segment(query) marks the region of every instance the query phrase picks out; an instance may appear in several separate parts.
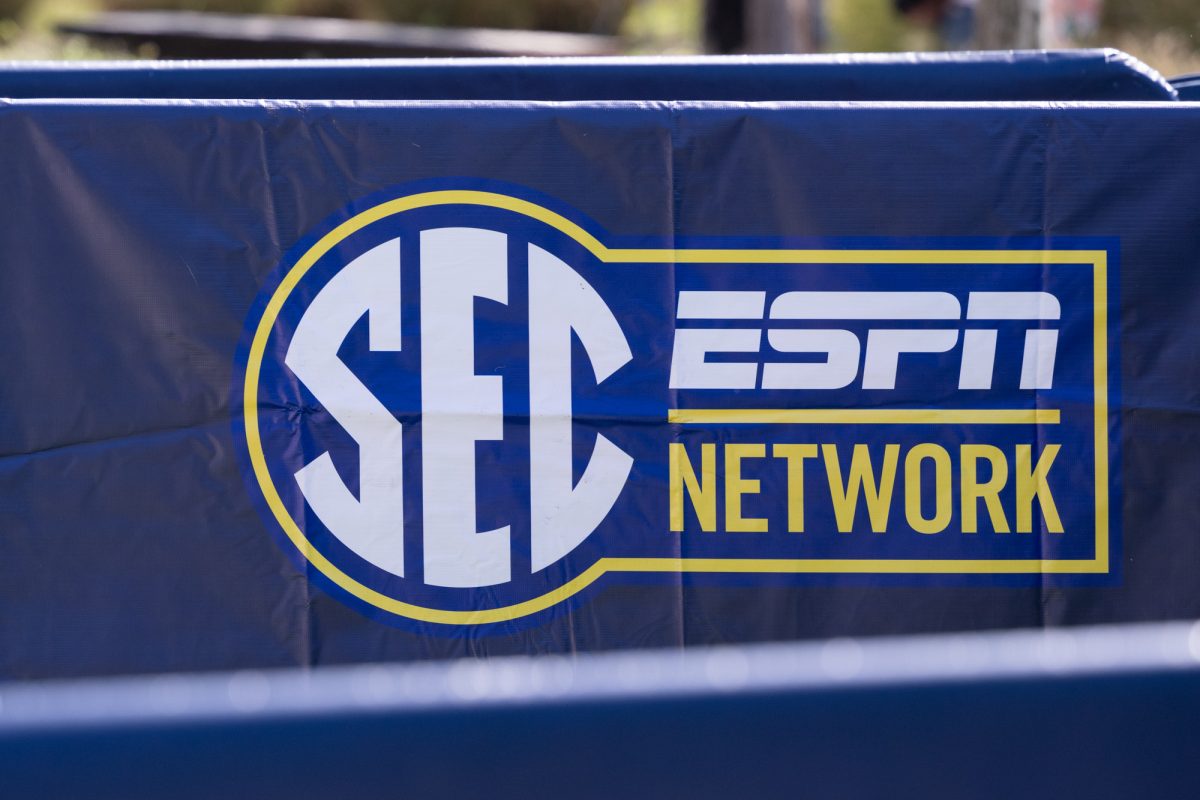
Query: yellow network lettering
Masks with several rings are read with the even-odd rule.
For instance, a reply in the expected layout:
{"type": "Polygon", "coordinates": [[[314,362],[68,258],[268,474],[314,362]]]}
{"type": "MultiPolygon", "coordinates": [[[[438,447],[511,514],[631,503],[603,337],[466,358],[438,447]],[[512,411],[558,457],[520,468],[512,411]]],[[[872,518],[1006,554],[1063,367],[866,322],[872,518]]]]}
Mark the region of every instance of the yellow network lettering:
{"type": "Polygon", "coordinates": [[[764,458],[767,447],[763,444],[726,444],[725,449],[725,487],[726,509],[726,532],[767,532],[767,518],[745,518],[742,512],[742,495],[747,494],[757,494],[760,490],[760,481],[743,478],[741,472],[742,459],[764,458]]]}
{"type": "Polygon", "coordinates": [[[865,498],[872,530],[881,533],[886,531],[899,451],[899,445],[890,444],[885,447],[880,480],[876,480],[867,445],[858,443],[854,446],[849,475],[844,484],[837,450],[833,444],[824,444],[822,448],[828,481],[839,532],[848,533],[853,529],[860,492],[865,498]]]}
{"type": "Polygon", "coordinates": [[[786,528],[789,533],[805,533],[807,513],[816,505],[826,504],[839,535],[865,529],[881,534],[901,528],[892,518],[893,498],[902,496],[903,520],[908,529],[924,535],[940,534],[955,527],[963,534],[979,533],[981,504],[992,533],[1011,533],[1010,517],[1016,520],[1017,533],[1032,533],[1035,507],[1040,509],[1044,530],[1054,535],[1064,531],[1050,484],[1050,474],[1061,445],[1048,443],[1039,452],[1035,464],[1033,445],[1019,444],[1012,449],[1012,459],[1000,447],[980,444],[961,444],[954,452],[937,443],[921,443],[904,450],[897,444],[887,444],[874,454],[865,443],[848,448],[828,443],[784,443],[769,448],[762,443],[703,443],[691,449],[699,454],[699,472],[685,443],[670,443],[670,525],[672,532],[683,532],[693,517],[705,533],[717,531],[718,497],[724,497],[724,533],[768,533],[772,521],[762,513],[780,503],[774,498],[762,498],[764,480],[771,476],[786,488],[786,528]],[[829,492],[805,498],[805,462],[820,459],[829,492]],[[1002,494],[1011,481],[1015,491],[1002,494]]]}
{"type": "Polygon", "coordinates": [[[1036,466],[1032,466],[1032,447],[1028,445],[1016,445],[1016,463],[1017,529],[1020,533],[1032,532],[1032,504],[1036,498],[1041,504],[1047,530],[1051,533],[1063,533],[1063,527],[1046,478],[1061,447],[1057,444],[1051,444],[1046,446],[1040,455],[1036,466]]]}
{"type": "Polygon", "coordinates": [[[905,461],[905,504],[908,523],[916,531],[923,534],[935,534],[945,530],[950,522],[952,514],[951,461],[947,450],[937,444],[919,444],[910,450],[905,461]],[[925,517],[922,507],[922,486],[921,471],[924,461],[933,462],[935,478],[934,512],[932,517],[925,517]]]}
{"type": "Polygon", "coordinates": [[[962,528],[964,533],[974,533],[978,531],[978,501],[983,501],[994,531],[998,533],[1008,533],[1010,529],[999,495],[1007,482],[1008,470],[1006,457],[1001,449],[992,445],[961,445],[961,468],[962,528]],[[978,465],[981,460],[989,462],[991,472],[988,480],[980,483],[978,465]]]}
{"type": "Polygon", "coordinates": [[[816,444],[776,444],[772,450],[774,457],[786,459],[787,465],[787,476],[788,496],[787,500],[789,532],[800,533],[804,532],[804,459],[817,457],[818,451],[816,444]]]}
{"type": "Polygon", "coordinates": [[[684,527],[684,492],[686,488],[702,531],[716,531],[716,446],[712,444],[701,444],[701,470],[699,479],[682,443],[671,443],[669,456],[670,470],[670,522],[672,530],[682,531],[684,527]]]}

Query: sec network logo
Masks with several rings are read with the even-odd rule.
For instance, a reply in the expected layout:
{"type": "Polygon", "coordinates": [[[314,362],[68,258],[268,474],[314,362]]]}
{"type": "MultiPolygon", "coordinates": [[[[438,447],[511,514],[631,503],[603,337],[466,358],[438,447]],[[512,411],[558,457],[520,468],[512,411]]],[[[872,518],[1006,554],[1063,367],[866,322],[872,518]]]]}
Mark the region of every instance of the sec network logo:
{"type": "Polygon", "coordinates": [[[633,359],[627,338],[612,312],[588,282],[537,236],[558,231],[521,231],[547,210],[516,197],[473,189],[444,189],[407,194],[366,208],[301,245],[259,299],[239,362],[244,365],[241,426],[251,475],[272,520],[323,583],[384,614],[430,623],[485,624],[521,617],[557,603],[550,596],[490,613],[470,591],[514,584],[514,571],[543,572],[573,551],[606,517],[629,478],[634,459],[598,430],[576,442],[573,385],[581,375],[596,388],[633,359]],[[479,519],[505,517],[506,523],[481,531],[479,519]]]}
{"type": "Polygon", "coordinates": [[[412,188],[355,210],[299,245],[264,290],[251,314],[240,362],[240,428],[251,489],[287,549],[305,564],[311,577],[357,608],[390,622],[449,632],[482,626],[510,627],[558,610],[607,573],[1023,575],[1108,573],[1106,387],[1094,384],[1094,405],[1073,410],[1042,408],[1054,388],[1074,397],[1077,385],[1108,371],[1099,289],[1105,286],[1103,252],[954,251],[933,261],[992,264],[1013,260],[1004,273],[945,287],[944,264],[925,264],[933,251],[671,250],[670,245],[617,247],[526,191],[476,184],[412,188]],[[1063,446],[1090,471],[1097,491],[1059,510],[1076,466],[1053,468],[1063,446]],[[1055,363],[1061,327],[1092,331],[1078,374],[1055,363]],[[1032,543],[1026,536],[906,542],[896,535],[1044,531],[1032,543]],[[940,408],[948,390],[976,398],[986,389],[1002,408],[940,408]],[[811,489],[822,457],[830,486],[823,509],[811,489]],[[893,260],[927,272],[897,280],[893,260]],[[884,411],[875,406],[879,390],[894,392],[882,405],[918,405],[884,411]],[[759,263],[795,265],[795,273],[762,272],[759,263]],[[753,480],[748,473],[773,458],[778,468],[753,480]],[[860,441],[864,423],[890,433],[860,441]],[[858,531],[893,534],[888,539],[844,537],[858,531]],[[941,422],[936,439],[911,432],[941,422]],[[1044,261],[1062,265],[1045,286],[1044,261]],[[843,327],[794,320],[837,318],[843,327]],[[853,263],[831,274],[821,261],[853,263]]]}

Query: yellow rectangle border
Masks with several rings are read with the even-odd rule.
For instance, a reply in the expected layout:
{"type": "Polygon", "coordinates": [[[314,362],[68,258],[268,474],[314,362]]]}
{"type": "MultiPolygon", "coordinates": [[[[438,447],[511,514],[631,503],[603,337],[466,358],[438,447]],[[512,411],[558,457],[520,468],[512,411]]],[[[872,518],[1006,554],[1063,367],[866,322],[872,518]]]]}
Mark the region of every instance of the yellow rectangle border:
{"type": "MultiPolygon", "coordinates": [[[[914,265],[959,263],[982,264],[1090,264],[1093,269],[1093,312],[1095,508],[1094,558],[1088,559],[834,559],[608,558],[609,569],[630,572],[663,571],[700,572],[854,574],[1106,574],[1110,571],[1108,453],[1107,251],[1079,250],[895,250],[772,250],[755,253],[758,258],[735,258],[732,251],[670,251],[679,263],[773,263],[806,264],[821,263],[914,265]]],[[[671,409],[667,421],[680,424],[1059,424],[1061,415],[1057,409],[671,409]]],[[[656,251],[635,251],[644,256],[656,251]]]]}
{"type": "Polygon", "coordinates": [[[1108,573],[1109,569],[1108,478],[1107,251],[1057,250],[883,250],[713,249],[611,249],[577,223],[541,205],[505,194],[474,190],[440,190],[399,197],[360,212],[325,234],[291,266],[272,294],[255,327],[247,359],[243,385],[245,435],[253,472],[269,509],[302,557],[339,587],[366,603],[393,614],[439,624],[470,625],[502,622],[544,610],[576,594],[608,572],[660,572],[916,574],[921,573],[968,574],[1108,573]],[[1095,484],[1096,510],[1095,558],[1088,560],[1034,560],[770,559],[638,558],[604,557],[566,583],[538,597],[504,607],[458,610],[422,607],[382,593],[351,578],[311,544],[288,511],[271,479],[259,437],[257,386],[267,342],[285,300],[310,268],[339,241],[379,220],[421,207],[460,204],[504,209],[544,223],[575,240],[602,263],[847,264],[910,265],[939,264],[1092,264],[1094,272],[1095,484]]]}
{"type": "Polygon", "coordinates": [[[1058,425],[1062,419],[1059,409],[992,409],[906,408],[747,408],[741,409],[687,408],[668,410],[668,422],[674,424],[903,424],[993,424],[1058,425]]]}

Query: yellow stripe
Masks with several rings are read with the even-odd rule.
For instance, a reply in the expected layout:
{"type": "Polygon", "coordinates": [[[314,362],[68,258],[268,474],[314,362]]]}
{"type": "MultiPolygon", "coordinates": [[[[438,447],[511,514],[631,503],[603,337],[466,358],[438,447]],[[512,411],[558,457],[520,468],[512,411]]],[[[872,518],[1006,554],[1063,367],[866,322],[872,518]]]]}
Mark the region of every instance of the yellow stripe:
{"type": "MultiPolygon", "coordinates": [[[[268,302],[252,340],[243,388],[245,432],[253,470],[266,502],[289,539],[306,560],[346,592],[385,611],[425,622],[468,625],[502,622],[542,611],[580,592],[608,571],[655,572],[963,574],[1008,573],[1104,573],[1108,571],[1107,511],[1107,401],[1105,251],[984,250],[609,249],[575,222],[534,203],[502,194],[470,190],[448,190],[416,194],[383,203],[342,222],[307,251],[286,274],[268,302]],[[410,210],[439,205],[478,205],[504,209],[539,221],[571,237],[603,263],[858,264],[1093,264],[1096,271],[1095,308],[1097,556],[1095,560],[671,559],[649,558],[603,558],[575,578],[540,597],[506,607],[464,611],[428,608],[404,602],[378,592],[347,575],[312,546],[288,512],[273,483],[263,454],[258,423],[258,383],[267,343],[285,301],[307,272],[339,242],[376,221],[410,210]]],[[[853,409],[719,410],[672,410],[683,425],[693,421],[685,415],[706,414],[770,415],[771,419],[745,419],[751,422],[835,422],[839,419],[793,419],[796,414],[854,413],[860,418],[843,421],[865,423],[864,414],[908,414],[906,419],[873,420],[882,423],[984,422],[980,419],[947,419],[946,414],[1032,414],[1034,419],[1016,420],[990,419],[998,423],[1056,424],[1058,410],[936,410],[914,409],[853,409]],[[921,416],[939,414],[938,420],[921,416]]]]}
{"type": "Polygon", "coordinates": [[[882,574],[1085,573],[1106,572],[1093,561],[1075,560],[1000,559],[950,559],[928,560],[904,559],[753,559],[689,558],[607,558],[600,561],[609,571],[632,572],[674,572],[772,574],[826,574],[833,573],[882,574]]]}
{"type": "Polygon", "coordinates": [[[822,409],[672,409],[668,411],[668,422],[678,424],[945,424],[1009,424],[1052,425],[1060,423],[1060,411],[1056,409],[874,409],[867,408],[822,409]]]}
{"type": "Polygon", "coordinates": [[[1108,424],[1107,341],[1108,318],[1107,277],[1107,253],[1100,251],[1094,263],[1094,334],[1094,424],[1095,490],[1096,498],[1095,521],[1096,527],[1095,562],[1104,568],[1098,571],[1107,573],[1109,568],[1108,424]]]}

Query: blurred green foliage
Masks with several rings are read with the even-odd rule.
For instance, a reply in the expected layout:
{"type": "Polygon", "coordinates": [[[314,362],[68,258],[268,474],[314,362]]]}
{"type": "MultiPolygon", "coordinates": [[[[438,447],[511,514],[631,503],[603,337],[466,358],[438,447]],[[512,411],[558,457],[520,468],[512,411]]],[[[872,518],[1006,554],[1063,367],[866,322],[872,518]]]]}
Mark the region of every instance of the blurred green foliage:
{"type": "Polygon", "coordinates": [[[703,0],[635,0],[624,17],[619,32],[625,43],[627,52],[634,54],[682,54],[703,52],[703,0]]]}
{"type": "Polygon", "coordinates": [[[826,21],[828,28],[830,50],[840,52],[885,52],[906,49],[909,31],[894,9],[892,0],[826,0],[826,21]]]}
{"type": "Polygon", "coordinates": [[[1200,72],[1200,0],[1146,0],[1142,3],[1131,0],[1109,0],[1104,4],[1100,34],[1089,44],[1116,47],[1138,58],[1168,76],[1200,72]]]}
{"type": "Polygon", "coordinates": [[[1102,29],[1111,33],[1148,36],[1166,33],[1186,42],[1194,49],[1200,49],[1200,1],[1192,0],[1109,0],[1103,5],[1102,18],[1102,29]]]}
{"type": "MultiPolygon", "coordinates": [[[[0,58],[87,58],[141,55],[152,58],[154,53],[133,54],[96,46],[83,39],[57,37],[53,32],[56,23],[86,16],[105,9],[166,9],[237,13],[289,14],[386,20],[438,26],[472,26],[556,30],[621,35],[626,51],[640,54],[701,52],[704,0],[0,0],[0,58]]],[[[1104,0],[1103,29],[1087,46],[1115,46],[1139,57],[1168,75],[1200,70],[1200,0],[1104,0]]],[[[893,0],[824,0],[828,52],[868,52],[936,49],[938,43],[934,32],[905,20],[895,13],[893,0]]]]}
{"type": "Polygon", "coordinates": [[[21,16],[31,4],[31,0],[0,0],[0,18],[11,19],[21,16]]]}

